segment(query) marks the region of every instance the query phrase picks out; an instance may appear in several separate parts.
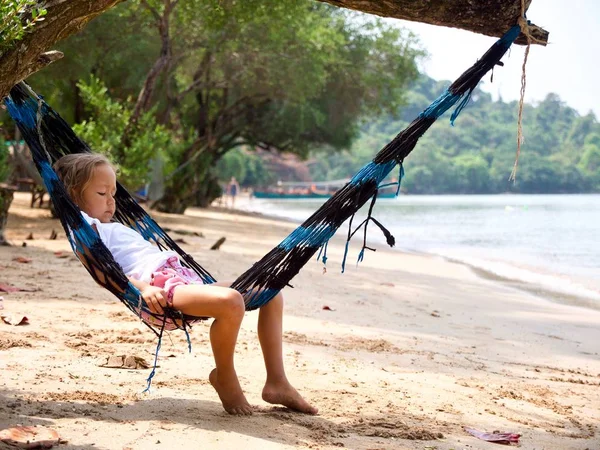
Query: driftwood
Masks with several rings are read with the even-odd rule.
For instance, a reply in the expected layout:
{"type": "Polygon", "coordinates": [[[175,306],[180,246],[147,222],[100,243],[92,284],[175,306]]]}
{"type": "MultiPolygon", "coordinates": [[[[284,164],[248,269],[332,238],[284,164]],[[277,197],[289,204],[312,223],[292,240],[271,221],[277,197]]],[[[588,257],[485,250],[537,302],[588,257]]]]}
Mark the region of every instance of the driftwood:
{"type": "MultiPolygon", "coordinates": [[[[512,26],[516,24],[521,12],[521,0],[388,0],[384,1],[372,0],[320,0],[336,6],[352,9],[385,17],[389,17],[442,26],[462,29],[490,36],[499,37],[512,26]]],[[[535,39],[535,43],[545,45],[548,40],[549,32],[532,24],[530,28],[530,35],[535,39]]],[[[521,35],[515,43],[522,44],[528,43],[525,36],[521,35]]],[[[533,0],[526,0],[525,5],[527,9],[533,0]]]]}
{"type": "Polygon", "coordinates": [[[28,34],[11,49],[0,55],[0,100],[9,94],[11,87],[51,63],[61,58],[63,54],[57,51],[49,51],[55,43],[81,30],[90,20],[124,0],[49,0],[45,2],[41,2],[48,12],[43,21],[36,23],[32,31],[28,34]]]}
{"type": "Polygon", "coordinates": [[[221,246],[226,240],[226,238],[224,237],[220,237],[210,248],[210,250],[219,250],[219,249],[221,246]]]}

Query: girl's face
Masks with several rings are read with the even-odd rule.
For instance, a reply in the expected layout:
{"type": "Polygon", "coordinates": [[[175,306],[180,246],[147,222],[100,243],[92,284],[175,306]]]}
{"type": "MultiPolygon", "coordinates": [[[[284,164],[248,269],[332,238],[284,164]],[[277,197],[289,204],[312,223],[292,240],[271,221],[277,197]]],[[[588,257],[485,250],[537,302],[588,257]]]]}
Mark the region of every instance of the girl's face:
{"type": "Polygon", "coordinates": [[[88,185],[82,192],[82,205],[78,206],[90,217],[98,219],[101,223],[109,223],[115,212],[115,203],[114,196],[116,193],[116,176],[114,170],[108,164],[103,164],[98,166],[94,169],[92,177],[88,185]]]}

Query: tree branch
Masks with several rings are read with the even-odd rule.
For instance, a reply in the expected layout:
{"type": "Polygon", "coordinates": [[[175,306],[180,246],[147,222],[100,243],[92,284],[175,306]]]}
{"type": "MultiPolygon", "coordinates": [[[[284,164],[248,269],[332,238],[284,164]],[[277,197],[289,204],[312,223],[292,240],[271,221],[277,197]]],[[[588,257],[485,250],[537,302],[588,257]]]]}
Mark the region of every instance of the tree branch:
{"type": "MultiPolygon", "coordinates": [[[[340,7],[352,9],[385,17],[389,17],[447,27],[458,28],[498,38],[512,26],[517,24],[517,19],[521,14],[521,0],[389,0],[385,1],[367,0],[319,0],[340,7]]],[[[533,39],[533,43],[545,45],[548,41],[549,32],[533,24],[528,28],[533,39]]],[[[515,43],[522,44],[527,44],[527,39],[522,33],[515,43]]],[[[528,8],[533,0],[525,0],[525,7],[528,8]]]]}
{"type": "MultiPolygon", "coordinates": [[[[218,125],[222,129],[228,123],[232,123],[236,117],[246,113],[248,108],[255,105],[257,101],[266,102],[270,101],[264,93],[251,96],[245,96],[241,97],[234,102],[227,108],[223,107],[217,116],[213,121],[210,127],[216,132],[218,125]]],[[[224,135],[228,133],[220,133],[224,135]]]]}
{"type": "MultiPolygon", "coordinates": [[[[144,0],[142,0],[142,4],[150,10],[156,20],[156,24],[161,38],[161,48],[160,55],[148,73],[143,86],[139,94],[133,111],[122,137],[122,142],[124,147],[129,146],[130,135],[141,115],[149,109],[154,91],[159,77],[163,72],[168,71],[172,61],[172,52],[170,34],[170,15],[177,1],[164,0],[164,10],[162,16],[144,0]]],[[[119,154],[125,150],[121,147],[119,154]]]]}
{"type": "Polygon", "coordinates": [[[225,81],[214,81],[209,85],[206,84],[204,79],[196,79],[195,81],[183,90],[176,95],[177,100],[181,100],[187,95],[193,91],[197,90],[216,89],[223,89],[229,86],[225,81]]]}
{"type": "Polygon", "coordinates": [[[7,51],[0,56],[0,99],[4,98],[13,86],[60,57],[60,52],[47,54],[47,51],[57,42],[81,30],[89,21],[103,12],[115,6],[124,0],[55,0],[46,2],[45,7],[47,14],[44,21],[35,25],[31,32],[27,33],[23,39],[15,44],[14,48],[7,51]]]}
{"type": "Polygon", "coordinates": [[[146,0],[141,0],[141,4],[148,9],[154,18],[157,26],[160,26],[161,18],[161,17],[157,10],[154,8],[149,4],[148,4],[146,0]]]}
{"type": "Polygon", "coordinates": [[[37,72],[52,63],[64,57],[63,52],[52,50],[47,52],[43,53],[34,61],[27,68],[24,79],[37,72]]]}

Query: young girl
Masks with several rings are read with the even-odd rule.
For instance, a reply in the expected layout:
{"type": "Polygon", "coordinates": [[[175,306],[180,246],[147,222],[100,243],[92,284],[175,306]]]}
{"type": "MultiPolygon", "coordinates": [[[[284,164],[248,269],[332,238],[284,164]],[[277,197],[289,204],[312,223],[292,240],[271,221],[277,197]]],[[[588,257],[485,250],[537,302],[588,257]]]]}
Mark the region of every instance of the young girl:
{"type": "MultiPolygon", "coordinates": [[[[228,287],[230,283],[217,283],[205,286],[195,273],[181,265],[177,253],[161,251],[135,231],[119,223],[111,221],[115,212],[116,174],[110,162],[103,155],[84,153],[64,156],[53,166],[72,199],[80,208],[84,217],[97,232],[102,240],[133,285],[139,289],[150,310],[161,315],[167,305],[187,315],[214,318],[210,331],[210,339],[216,366],[209,375],[210,382],[217,392],[226,411],[231,414],[252,414],[252,408],[247,401],[239,383],[234,366],[234,351],[239,330],[245,313],[244,300],[241,294],[228,287]]],[[[283,365],[282,342],[282,326],[283,298],[281,293],[259,310],[258,335],[265,362],[267,377],[261,396],[266,402],[283,405],[303,413],[316,414],[318,410],[309,404],[288,381],[283,365]]]]}

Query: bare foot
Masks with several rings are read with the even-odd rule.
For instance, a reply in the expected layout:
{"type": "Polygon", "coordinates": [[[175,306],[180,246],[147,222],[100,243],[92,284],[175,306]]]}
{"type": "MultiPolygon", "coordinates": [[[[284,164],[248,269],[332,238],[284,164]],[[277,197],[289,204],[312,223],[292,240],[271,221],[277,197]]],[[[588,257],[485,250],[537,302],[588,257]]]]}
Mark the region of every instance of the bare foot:
{"type": "Polygon", "coordinates": [[[252,406],[247,402],[235,373],[229,377],[218,376],[217,369],[213,369],[208,377],[211,384],[217,392],[222,402],[224,408],[229,414],[238,415],[251,415],[253,410],[252,406]]]}
{"type": "Polygon", "coordinates": [[[318,409],[307,402],[287,380],[278,384],[265,384],[262,394],[263,401],[273,404],[279,404],[287,407],[293,410],[308,414],[314,415],[318,413],[318,409]]]}

